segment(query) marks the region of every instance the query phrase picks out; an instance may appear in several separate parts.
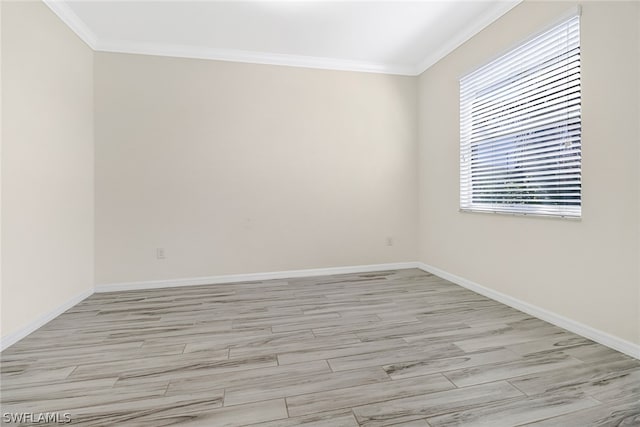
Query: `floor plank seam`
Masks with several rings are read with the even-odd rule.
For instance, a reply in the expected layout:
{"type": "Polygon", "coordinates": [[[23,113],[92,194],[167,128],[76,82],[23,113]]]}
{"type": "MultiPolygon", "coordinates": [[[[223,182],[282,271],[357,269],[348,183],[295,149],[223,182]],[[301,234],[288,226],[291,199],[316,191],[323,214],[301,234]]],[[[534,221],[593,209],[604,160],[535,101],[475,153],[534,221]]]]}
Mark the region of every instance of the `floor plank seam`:
{"type": "Polygon", "coordinates": [[[516,389],[525,396],[530,397],[532,397],[532,395],[530,395],[519,388],[517,385],[513,384],[513,380],[517,379],[517,377],[515,378],[511,378],[506,381],[510,384],[510,385],[516,389]]]}
{"type": "Polygon", "coordinates": [[[583,427],[604,422],[623,424],[640,420],[639,362],[593,342],[579,342],[578,336],[417,270],[401,270],[369,275],[355,274],[290,280],[285,288],[281,281],[249,282],[228,285],[124,292],[90,298],[2,354],[1,387],[3,406],[12,411],[61,410],[72,406],[78,425],[112,424],[118,419],[146,425],[193,422],[210,426],[220,423],[231,426],[252,425],[299,427],[315,422],[323,426],[384,425],[438,426],[465,425],[517,426],[535,423],[537,427],[583,427]]]}

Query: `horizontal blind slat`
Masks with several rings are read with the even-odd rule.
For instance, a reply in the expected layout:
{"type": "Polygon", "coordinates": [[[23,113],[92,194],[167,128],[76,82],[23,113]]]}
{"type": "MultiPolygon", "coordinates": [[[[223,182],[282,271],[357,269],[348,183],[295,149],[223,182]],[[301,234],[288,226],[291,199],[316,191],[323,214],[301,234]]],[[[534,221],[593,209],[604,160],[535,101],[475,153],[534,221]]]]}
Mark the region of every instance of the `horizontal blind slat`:
{"type": "Polygon", "coordinates": [[[465,91],[461,95],[462,98],[469,98],[474,100],[474,108],[481,110],[488,109],[496,99],[502,100],[503,99],[509,100],[515,97],[519,99],[521,95],[527,96],[536,91],[543,89],[551,89],[559,83],[573,80],[579,76],[579,51],[574,55],[548,69],[543,70],[539,73],[532,75],[526,80],[515,82],[511,85],[505,87],[500,91],[488,92],[481,96],[475,91],[465,87],[465,91]]]}
{"type": "Polygon", "coordinates": [[[538,109],[543,108],[549,109],[550,107],[568,103],[579,102],[581,89],[578,84],[563,84],[555,90],[544,93],[535,93],[532,97],[519,100],[509,103],[503,102],[497,107],[491,110],[485,111],[474,110],[474,114],[470,119],[471,124],[475,126],[481,126],[486,123],[505,122],[514,118],[520,117],[538,109]]]}
{"type": "Polygon", "coordinates": [[[471,160],[471,164],[490,161],[494,159],[504,158],[504,156],[516,153],[523,155],[529,154],[533,155],[544,152],[561,151],[569,147],[574,148],[580,146],[580,133],[566,136],[562,135],[562,139],[554,138],[549,138],[535,141],[530,144],[523,143],[508,145],[510,144],[491,145],[483,152],[474,153],[473,160],[471,160]]]}
{"type": "Polygon", "coordinates": [[[581,94],[580,27],[579,17],[573,17],[460,79],[460,206],[462,210],[552,215],[575,217],[581,216],[581,94]]]}

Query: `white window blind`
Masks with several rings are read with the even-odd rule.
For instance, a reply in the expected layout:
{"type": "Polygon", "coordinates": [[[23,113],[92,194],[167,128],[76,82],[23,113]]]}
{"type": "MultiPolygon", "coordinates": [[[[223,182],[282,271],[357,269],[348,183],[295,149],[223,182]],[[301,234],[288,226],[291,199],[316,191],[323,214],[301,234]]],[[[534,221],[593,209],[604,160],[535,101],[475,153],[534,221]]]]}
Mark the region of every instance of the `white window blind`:
{"type": "Polygon", "coordinates": [[[460,80],[460,206],[462,210],[576,217],[581,217],[581,87],[580,64],[580,16],[575,16],[525,43],[460,80]]]}

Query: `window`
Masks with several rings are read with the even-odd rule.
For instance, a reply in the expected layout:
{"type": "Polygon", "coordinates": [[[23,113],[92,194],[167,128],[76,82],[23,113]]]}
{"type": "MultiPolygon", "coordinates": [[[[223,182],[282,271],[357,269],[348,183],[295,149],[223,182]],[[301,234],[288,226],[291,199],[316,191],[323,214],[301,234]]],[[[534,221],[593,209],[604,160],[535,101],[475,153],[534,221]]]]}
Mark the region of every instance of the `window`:
{"type": "Polygon", "coordinates": [[[460,85],[460,208],[464,211],[473,211],[577,217],[581,217],[581,88],[580,65],[580,16],[574,16],[461,79],[460,85]]]}

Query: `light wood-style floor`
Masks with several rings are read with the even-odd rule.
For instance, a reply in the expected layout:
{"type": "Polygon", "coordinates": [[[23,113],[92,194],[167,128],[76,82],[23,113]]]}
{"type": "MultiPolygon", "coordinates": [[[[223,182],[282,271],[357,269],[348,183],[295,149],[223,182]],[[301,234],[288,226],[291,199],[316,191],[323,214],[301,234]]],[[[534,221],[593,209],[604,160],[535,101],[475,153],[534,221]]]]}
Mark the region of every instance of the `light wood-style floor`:
{"type": "Polygon", "coordinates": [[[120,425],[285,426],[325,427],[370,426],[529,426],[640,426],[640,361],[619,353],[416,269],[376,273],[96,294],[0,354],[2,413],[70,412],[73,425],[92,426],[120,425]]]}

